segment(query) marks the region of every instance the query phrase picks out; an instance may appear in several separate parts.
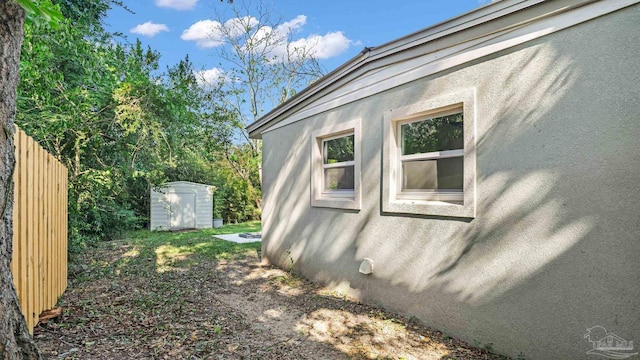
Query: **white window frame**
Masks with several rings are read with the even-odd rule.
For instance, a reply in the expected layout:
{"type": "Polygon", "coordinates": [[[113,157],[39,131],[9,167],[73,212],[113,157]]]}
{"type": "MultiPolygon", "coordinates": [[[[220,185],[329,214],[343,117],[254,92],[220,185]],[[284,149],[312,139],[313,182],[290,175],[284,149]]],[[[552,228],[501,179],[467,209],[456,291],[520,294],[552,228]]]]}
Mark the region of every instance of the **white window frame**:
{"type": "Polygon", "coordinates": [[[311,141],[311,207],[321,207],[336,208],[358,210],[361,208],[360,175],[361,171],[360,150],[361,143],[360,136],[360,120],[354,120],[323,128],[312,132],[311,141]],[[327,141],[347,136],[354,135],[354,160],[330,164],[324,164],[324,145],[327,141]],[[344,167],[354,165],[354,190],[325,190],[324,178],[325,169],[344,167]]]}
{"type": "Polygon", "coordinates": [[[455,202],[463,202],[463,192],[450,192],[438,190],[401,190],[404,178],[403,166],[404,162],[419,160],[433,160],[458,157],[464,157],[464,149],[440,151],[407,155],[402,155],[402,134],[401,129],[402,125],[419,122],[439,117],[461,113],[463,109],[461,104],[459,107],[447,108],[440,112],[432,112],[427,115],[398,121],[395,122],[396,130],[396,142],[399,168],[397,172],[397,177],[396,182],[399,186],[396,198],[402,200],[444,201],[455,202]]]}
{"type": "Polygon", "coordinates": [[[383,212],[428,215],[448,217],[458,217],[475,218],[475,192],[475,157],[475,89],[460,92],[428,99],[412,105],[387,111],[384,116],[383,180],[382,189],[383,195],[382,208],[383,212]],[[463,149],[407,155],[402,155],[401,125],[461,112],[463,116],[463,137],[464,145],[463,149]],[[463,156],[463,192],[458,192],[431,190],[402,191],[403,175],[402,165],[404,161],[438,159],[463,156]]]}
{"type": "MultiPolygon", "coordinates": [[[[326,180],[325,171],[334,168],[345,168],[353,165],[355,170],[355,135],[353,131],[349,131],[335,135],[321,138],[322,156],[322,197],[338,197],[353,198],[355,189],[349,190],[344,189],[330,190],[326,190],[325,178],[326,180]],[[349,136],[354,135],[354,160],[327,164],[324,163],[324,158],[327,157],[325,144],[329,141],[349,136]]],[[[355,178],[354,180],[354,188],[355,186],[355,178]]]]}

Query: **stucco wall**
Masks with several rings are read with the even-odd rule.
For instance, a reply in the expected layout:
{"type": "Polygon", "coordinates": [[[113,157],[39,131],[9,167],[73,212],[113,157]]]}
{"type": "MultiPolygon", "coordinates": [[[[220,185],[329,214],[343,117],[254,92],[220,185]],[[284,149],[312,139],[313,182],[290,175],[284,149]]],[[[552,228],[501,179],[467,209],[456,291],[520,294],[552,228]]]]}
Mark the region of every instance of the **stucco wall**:
{"type": "Polygon", "coordinates": [[[640,6],[634,6],[471,63],[391,90],[263,134],[263,257],[287,267],[289,251],[298,271],[305,276],[419,319],[445,332],[513,356],[522,353],[527,359],[584,358],[591,345],[583,336],[595,324],[640,345],[640,69],[638,33],[640,22],[640,6]],[[382,146],[382,116],[386,111],[441,94],[476,88],[477,206],[474,220],[381,213],[382,146]],[[310,134],[316,129],[359,118],[362,122],[362,208],[358,211],[310,207],[310,134]],[[357,273],[363,257],[375,260],[375,274],[367,276],[357,273]]]}

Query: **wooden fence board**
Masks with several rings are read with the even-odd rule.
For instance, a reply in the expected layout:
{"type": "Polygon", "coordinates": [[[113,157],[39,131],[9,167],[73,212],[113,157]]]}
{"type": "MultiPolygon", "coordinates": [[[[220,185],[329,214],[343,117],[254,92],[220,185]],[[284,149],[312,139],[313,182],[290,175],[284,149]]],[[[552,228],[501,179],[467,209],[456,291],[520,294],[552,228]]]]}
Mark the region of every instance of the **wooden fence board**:
{"type": "MultiPolygon", "coordinates": [[[[20,278],[21,298],[21,308],[26,308],[28,304],[27,288],[28,284],[28,255],[26,241],[20,240],[21,246],[21,252],[19,256],[21,260],[21,274],[20,278]]],[[[23,160],[15,166],[20,168],[20,183],[24,185],[27,183],[27,174],[28,162],[26,161],[28,152],[28,145],[26,141],[26,134],[23,132],[18,132],[21,140],[21,147],[18,152],[23,160]]],[[[26,239],[28,231],[28,225],[27,221],[28,212],[26,206],[22,206],[18,210],[21,221],[17,221],[14,217],[13,222],[19,226],[21,239],[26,239]]],[[[25,204],[28,198],[26,186],[18,186],[16,181],[14,188],[19,191],[20,195],[19,201],[25,204]]],[[[15,207],[13,212],[16,212],[15,207]]]]}
{"type": "Polygon", "coordinates": [[[31,333],[37,324],[41,312],[55,306],[58,298],[67,288],[67,250],[68,212],[67,169],[57,160],[23,132],[18,129],[15,136],[16,154],[16,167],[14,173],[13,250],[11,268],[20,305],[31,333]]]}

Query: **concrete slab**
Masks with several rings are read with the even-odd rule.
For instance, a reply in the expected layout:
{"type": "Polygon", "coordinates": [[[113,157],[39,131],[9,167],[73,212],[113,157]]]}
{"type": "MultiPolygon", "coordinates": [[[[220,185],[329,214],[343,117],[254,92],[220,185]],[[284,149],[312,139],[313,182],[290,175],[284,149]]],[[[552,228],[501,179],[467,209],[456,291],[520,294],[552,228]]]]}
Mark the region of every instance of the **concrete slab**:
{"type": "Polygon", "coordinates": [[[238,243],[244,243],[261,242],[261,238],[252,238],[254,239],[240,237],[240,233],[236,234],[214,235],[213,237],[221,240],[230,241],[238,243]]]}

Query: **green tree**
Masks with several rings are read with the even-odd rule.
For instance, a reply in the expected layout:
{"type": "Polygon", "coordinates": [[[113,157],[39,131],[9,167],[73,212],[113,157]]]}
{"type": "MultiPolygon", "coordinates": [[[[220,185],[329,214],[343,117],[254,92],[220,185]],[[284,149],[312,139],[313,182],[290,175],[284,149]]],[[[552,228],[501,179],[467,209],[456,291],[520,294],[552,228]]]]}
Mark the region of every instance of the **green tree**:
{"type": "Polygon", "coordinates": [[[214,85],[221,93],[222,106],[232,113],[230,126],[233,131],[228,132],[226,138],[222,138],[224,156],[229,166],[238,178],[236,182],[245,184],[248,193],[252,196],[251,205],[259,213],[261,206],[260,170],[261,156],[261,142],[249,138],[246,127],[259,118],[268,110],[287,100],[299,90],[323,75],[323,71],[314,53],[313,46],[299,46],[291,39],[295,26],[275,20],[270,8],[263,3],[254,3],[248,0],[233,3],[223,11],[217,11],[216,21],[211,31],[212,40],[221,44],[216,50],[216,54],[221,61],[221,65],[224,69],[221,76],[214,80],[214,85]]]}
{"type": "Polygon", "coordinates": [[[420,121],[405,124],[401,126],[402,136],[403,141],[402,148],[403,155],[459,149],[463,149],[463,118],[462,113],[458,113],[450,115],[440,116],[420,121]]]}
{"type": "MultiPolygon", "coordinates": [[[[140,42],[122,45],[113,42],[114,37],[102,28],[102,18],[113,1],[96,2],[77,0],[65,2],[63,9],[73,21],[65,21],[55,32],[36,23],[28,25],[23,51],[17,122],[26,131],[63,162],[70,169],[69,211],[72,246],[114,236],[120,231],[143,225],[147,216],[149,187],[164,182],[179,165],[193,166],[204,163],[202,154],[216,147],[211,134],[221,116],[219,109],[211,99],[212,94],[203,92],[199,88],[190,62],[186,59],[165,73],[159,72],[159,54],[142,46],[140,42]]],[[[190,168],[187,172],[198,172],[190,168]]]]}
{"type": "Polygon", "coordinates": [[[237,115],[237,127],[242,137],[258,151],[256,143],[250,140],[245,130],[246,126],[255,121],[269,109],[287,100],[299,90],[323,75],[323,71],[314,53],[312,46],[300,46],[291,40],[295,26],[275,20],[270,8],[262,3],[254,3],[249,0],[233,3],[227,11],[217,12],[217,24],[211,31],[213,39],[224,44],[216,48],[216,55],[225,62],[225,75],[217,80],[222,83],[221,88],[225,95],[224,99],[226,107],[233,110],[237,115]]]}
{"type": "Polygon", "coordinates": [[[226,211],[241,220],[258,217],[260,193],[258,171],[259,155],[252,146],[234,141],[233,136],[238,132],[239,115],[222,100],[226,93],[215,87],[203,87],[188,57],[162,72],[158,65],[159,53],[143,47],[139,41],[121,44],[117,34],[110,34],[103,28],[103,20],[109,7],[123,5],[118,0],[56,0],[68,20],[61,23],[55,31],[35,21],[27,25],[21,60],[21,81],[18,90],[18,112],[15,122],[68,167],[70,175],[69,203],[70,243],[75,250],[80,249],[83,244],[114,236],[121,231],[145,225],[148,216],[150,188],[169,180],[186,180],[215,184],[226,197],[225,206],[237,207],[240,211],[226,211]]]}

